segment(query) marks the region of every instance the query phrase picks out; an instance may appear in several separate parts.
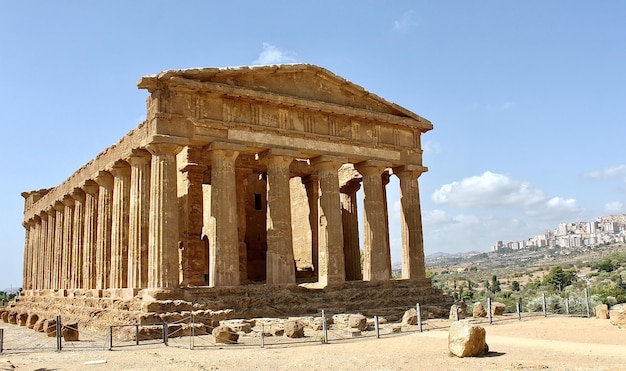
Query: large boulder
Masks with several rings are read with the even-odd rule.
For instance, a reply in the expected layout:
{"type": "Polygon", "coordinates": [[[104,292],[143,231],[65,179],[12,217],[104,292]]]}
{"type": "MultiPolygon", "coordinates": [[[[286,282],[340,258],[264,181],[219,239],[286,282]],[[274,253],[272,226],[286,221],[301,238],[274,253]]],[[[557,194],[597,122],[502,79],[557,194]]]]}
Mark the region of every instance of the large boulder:
{"type": "Polygon", "coordinates": [[[20,326],[27,326],[28,313],[22,312],[17,315],[17,321],[20,326]]]}
{"type": "Polygon", "coordinates": [[[304,327],[299,321],[295,320],[289,320],[285,322],[284,327],[284,336],[286,336],[292,338],[299,338],[304,337],[304,327]]]}
{"type": "Polygon", "coordinates": [[[361,314],[350,314],[349,317],[348,321],[348,325],[350,328],[357,329],[362,331],[366,329],[368,325],[367,322],[367,318],[361,314]]]}
{"type": "Polygon", "coordinates": [[[416,308],[411,308],[404,313],[402,319],[402,325],[415,325],[418,323],[418,319],[417,312],[416,308]]]}
{"type": "Polygon", "coordinates": [[[626,304],[619,304],[613,306],[610,311],[609,314],[610,319],[610,323],[621,328],[626,328],[626,304]]]}
{"type": "Polygon", "coordinates": [[[63,325],[62,332],[63,339],[66,341],[79,341],[79,335],[78,324],[76,321],[75,323],[71,323],[66,325],[63,325]]]}
{"type": "Polygon", "coordinates": [[[506,305],[502,303],[498,302],[492,302],[491,305],[491,311],[492,315],[503,315],[506,309],[506,305]]]}
{"type": "Polygon", "coordinates": [[[457,357],[472,357],[486,354],[489,350],[486,340],[486,332],[483,327],[471,324],[465,321],[457,321],[452,324],[449,330],[448,343],[449,351],[457,357]]]}
{"type": "Polygon", "coordinates": [[[55,337],[56,335],[56,320],[54,319],[49,319],[44,322],[43,327],[44,331],[48,337],[55,337]]]}
{"type": "Polygon", "coordinates": [[[3,322],[8,323],[8,320],[9,312],[5,310],[0,310],[0,318],[1,318],[3,322]]]}
{"type": "Polygon", "coordinates": [[[39,318],[36,322],[33,327],[33,330],[37,332],[45,332],[45,328],[44,327],[46,320],[43,318],[39,318]]]}
{"type": "Polygon", "coordinates": [[[9,324],[13,324],[17,325],[17,313],[15,312],[9,312],[8,317],[8,322],[9,324]]]}
{"type": "Polygon", "coordinates": [[[473,306],[473,310],[472,312],[473,318],[487,317],[487,312],[481,302],[476,302],[473,306]]]}
{"type": "Polygon", "coordinates": [[[214,338],[215,343],[235,344],[238,341],[239,335],[235,332],[229,327],[224,325],[221,325],[213,329],[212,334],[214,338]]]}
{"type": "Polygon", "coordinates": [[[609,319],[609,310],[608,305],[604,304],[599,304],[601,305],[597,305],[594,309],[596,319],[609,319]]]}
{"type": "Polygon", "coordinates": [[[39,316],[38,315],[34,313],[30,313],[27,320],[27,326],[29,329],[33,329],[39,318],[39,316]]]}

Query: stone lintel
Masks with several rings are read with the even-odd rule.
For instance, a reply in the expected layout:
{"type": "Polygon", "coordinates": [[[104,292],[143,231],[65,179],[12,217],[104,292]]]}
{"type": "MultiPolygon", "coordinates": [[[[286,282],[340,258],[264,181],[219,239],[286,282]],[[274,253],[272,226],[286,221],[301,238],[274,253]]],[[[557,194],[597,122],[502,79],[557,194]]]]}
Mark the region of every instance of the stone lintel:
{"type": "Polygon", "coordinates": [[[244,152],[247,148],[245,145],[241,144],[225,142],[221,142],[215,141],[217,142],[212,142],[207,148],[211,151],[217,150],[230,151],[244,152]]]}

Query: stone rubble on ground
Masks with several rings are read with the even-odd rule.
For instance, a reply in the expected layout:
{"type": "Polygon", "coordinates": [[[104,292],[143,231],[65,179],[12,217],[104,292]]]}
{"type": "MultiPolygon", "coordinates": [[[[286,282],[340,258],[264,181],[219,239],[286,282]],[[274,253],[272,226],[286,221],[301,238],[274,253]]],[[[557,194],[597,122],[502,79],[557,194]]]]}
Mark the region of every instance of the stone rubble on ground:
{"type": "Polygon", "coordinates": [[[486,332],[483,327],[471,324],[466,321],[457,321],[452,324],[449,330],[448,343],[449,351],[457,357],[472,357],[486,354],[489,350],[486,340],[486,332]]]}

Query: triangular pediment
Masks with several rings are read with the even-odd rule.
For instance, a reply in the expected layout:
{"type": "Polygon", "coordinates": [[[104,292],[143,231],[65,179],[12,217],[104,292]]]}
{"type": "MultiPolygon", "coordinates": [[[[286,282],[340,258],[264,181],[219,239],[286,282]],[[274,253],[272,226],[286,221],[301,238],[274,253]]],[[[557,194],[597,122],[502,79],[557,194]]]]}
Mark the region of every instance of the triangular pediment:
{"type": "Polygon", "coordinates": [[[279,65],[248,66],[216,68],[199,68],[176,70],[167,70],[155,76],[145,76],[139,83],[139,87],[151,89],[149,81],[169,79],[176,77],[195,81],[216,83],[287,96],[300,98],[367,110],[402,117],[410,118],[427,122],[424,118],[396,104],[392,103],[341,77],[321,67],[309,64],[283,64],[279,65]]]}

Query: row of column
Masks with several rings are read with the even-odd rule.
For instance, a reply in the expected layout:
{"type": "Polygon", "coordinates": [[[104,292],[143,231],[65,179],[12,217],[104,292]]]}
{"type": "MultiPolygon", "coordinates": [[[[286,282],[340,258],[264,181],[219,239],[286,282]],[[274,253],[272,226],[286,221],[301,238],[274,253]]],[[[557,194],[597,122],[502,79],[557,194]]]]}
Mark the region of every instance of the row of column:
{"type": "MultiPolygon", "coordinates": [[[[26,289],[45,289],[169,288],[178,287],[180,275],[178,253],[180,232],[179,226],[176,155],[182,147],[174,144],[149,144],[145,150],[139,150],[124,161],[118,161],[109,171],[100,171],[93,180],[89,180],[24,224],[26,228],[24,283],[26,289]]],[[[323,285],[341,282],[347,279],[360,279],[358,227],[354,185],[341,191],[339,187],[338,169],[344,163],[340,158],[321,156],[310,161],[316,172],[316,190],[307,189],[317,201],[317,265],[319,282],[323,285]]],[[[209,286],[235,286],[240,284],[240,268],[241,246],[238,218],[237,182],[235,162],[241,150],[241,146],[226,143],[214,143],[209,147],[211,162],[211,219],[209,225],[209,286]]],[[[295,284],[295,273],[292,239],[289,167],[296,155],[288,151],[272,149],[260,154],[267,167],[267,284],[295,284]]],[[[366,161],[355,166],[362,176],[363,194],[364,265],[362,279],[372,281],[390,279],[391,273],[387,208],[382,175],[386,168],[384,163],[366,161]]],[[[393,170],[400,180],[402,215],[402,278],[424,278],[424,268],[420,206],[417,180],[423,168],[407,166],[393,170]]],[[[201,193],[202,178],[194,177],[192,184],[201,193]]],[[[193,267],[184,265],[183,270],[198,271],[193,267]]],[[[191,224],[188,229],[197,230],[197,226],[191,224]]]]}

